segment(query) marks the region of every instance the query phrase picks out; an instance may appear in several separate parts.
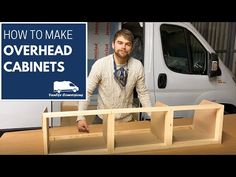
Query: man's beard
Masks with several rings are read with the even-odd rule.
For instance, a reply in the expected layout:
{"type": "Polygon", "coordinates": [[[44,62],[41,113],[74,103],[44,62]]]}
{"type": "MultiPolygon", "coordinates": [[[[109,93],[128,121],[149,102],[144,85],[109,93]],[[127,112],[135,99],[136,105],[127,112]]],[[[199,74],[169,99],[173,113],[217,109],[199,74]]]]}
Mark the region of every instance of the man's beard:
{"type": "Polygon", "coordinates": [[[123,50],[117,50],[119,51],[115,51],[115,55],[122,59],[126,59],[130,57],[130,54],[129,53],[124,51],[122,52],[122,51],[123,50]],[[120,54],[121,52],[123,53],[126,53],[124,54],[120,54]]]}

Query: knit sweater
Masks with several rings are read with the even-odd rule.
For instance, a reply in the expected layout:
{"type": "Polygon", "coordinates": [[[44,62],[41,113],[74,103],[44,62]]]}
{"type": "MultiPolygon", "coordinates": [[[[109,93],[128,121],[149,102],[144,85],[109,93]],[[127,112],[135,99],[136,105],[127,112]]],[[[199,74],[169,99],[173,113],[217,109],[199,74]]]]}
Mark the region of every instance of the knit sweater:
{"type": "MultiPolygon", "coordinates": [[[[114,77],[114,63],[112,54],[97,60],[93,65],[90,72],[88,79],[88,101],[80,101],[78,106],[78,110],[86,110],[90,101],[90,98],[96,88],[98,87],[98,102],[97,109],[101,109],[124,108],[132,108],[133,98],[133,91],[135,86],[138,94],[138,97],[143,107],[151,107],[150,97],[149,96],[148,91],[145,85],[144,74],[144,69],[142,63],[138,60],[131,57],[128,62],[124,67],[128,72],[127,83],[125,87],[121,87],[117,82],[114,77]]],[[[132,114],[128,113],[122,113],[114,115],[116,120],[129,121],[132,119],[132,114]]],[[[86,119],[82,116],[78,116],[77,120],[86,119]]],[[[103,118],[103,115],[97,115],[101,118],[103,118]]]]}

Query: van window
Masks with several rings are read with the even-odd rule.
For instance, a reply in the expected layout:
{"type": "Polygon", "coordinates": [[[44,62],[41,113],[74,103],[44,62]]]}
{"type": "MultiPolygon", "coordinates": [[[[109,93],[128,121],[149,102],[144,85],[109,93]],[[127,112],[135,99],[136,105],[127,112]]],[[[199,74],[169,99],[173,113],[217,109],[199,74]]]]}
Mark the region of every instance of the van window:
{"type": "Polygon", "coordinates": [[[190,44],[191,50],[190,50],[192,55],[193,65],[193,74],[206,74],[206,63],[207,53],[205,49],[204,48],[195,37],[192,34],[188,34],[190,35],[190,44]]]}
{"type": "Polygon", "coordinates": [[[161,37],[163,53],[166,65],[167,65],[169,69],[175,72],[186,74],[206,74],[206,60],[207,52],[197,39],[188,31],[185,28],[173,25],[161,25],[160,32],[161,30],[161,37]]]}

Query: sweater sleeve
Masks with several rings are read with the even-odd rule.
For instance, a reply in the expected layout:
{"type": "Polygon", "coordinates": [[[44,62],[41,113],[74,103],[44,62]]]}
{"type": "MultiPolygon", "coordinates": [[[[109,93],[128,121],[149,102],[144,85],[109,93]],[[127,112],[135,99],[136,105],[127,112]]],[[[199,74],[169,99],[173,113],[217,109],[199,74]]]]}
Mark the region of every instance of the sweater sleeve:
{"type": "Polygon", "coordinates": [[[144,69],[141,63],[139,65],[139,69],[137,71],[137,75],[136,90],[138,94],[138,97],[143,107],[151,107],[151,103],[149,94],[145,84],[145,82],[144,69]]]}
{"type": "MultiPolygon", "coordinates": [[[[102,70],[101,65],[98,59],[93,65],[91,69],[90,73],[88,77],[88,81],[87,96],[88,97],[86,101],[79,101],[78,108],[78,110],[87,110],[88,106],[90,102],[90,99],[94,91],[98,85],[98,84],[101,80],[101,72],[102,70]]],[[[85,118],[84,116],[78,116],[77,119],[77,121],[82,120],[86,119],[85,118]]]]}

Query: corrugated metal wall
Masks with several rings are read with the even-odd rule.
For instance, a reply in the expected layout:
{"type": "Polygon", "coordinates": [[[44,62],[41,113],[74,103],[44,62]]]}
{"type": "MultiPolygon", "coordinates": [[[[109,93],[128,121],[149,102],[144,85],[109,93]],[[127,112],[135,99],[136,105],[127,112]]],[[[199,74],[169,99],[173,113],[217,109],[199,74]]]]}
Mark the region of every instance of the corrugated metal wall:
{"type": "Polygon", "coordinates": [[[234,74],[236,77],[236,26],[236,22],[192,22],[192,23],[195,27],[203,36],[209,43],[218,54],[221,59],[225,64],[234,74]]]}

